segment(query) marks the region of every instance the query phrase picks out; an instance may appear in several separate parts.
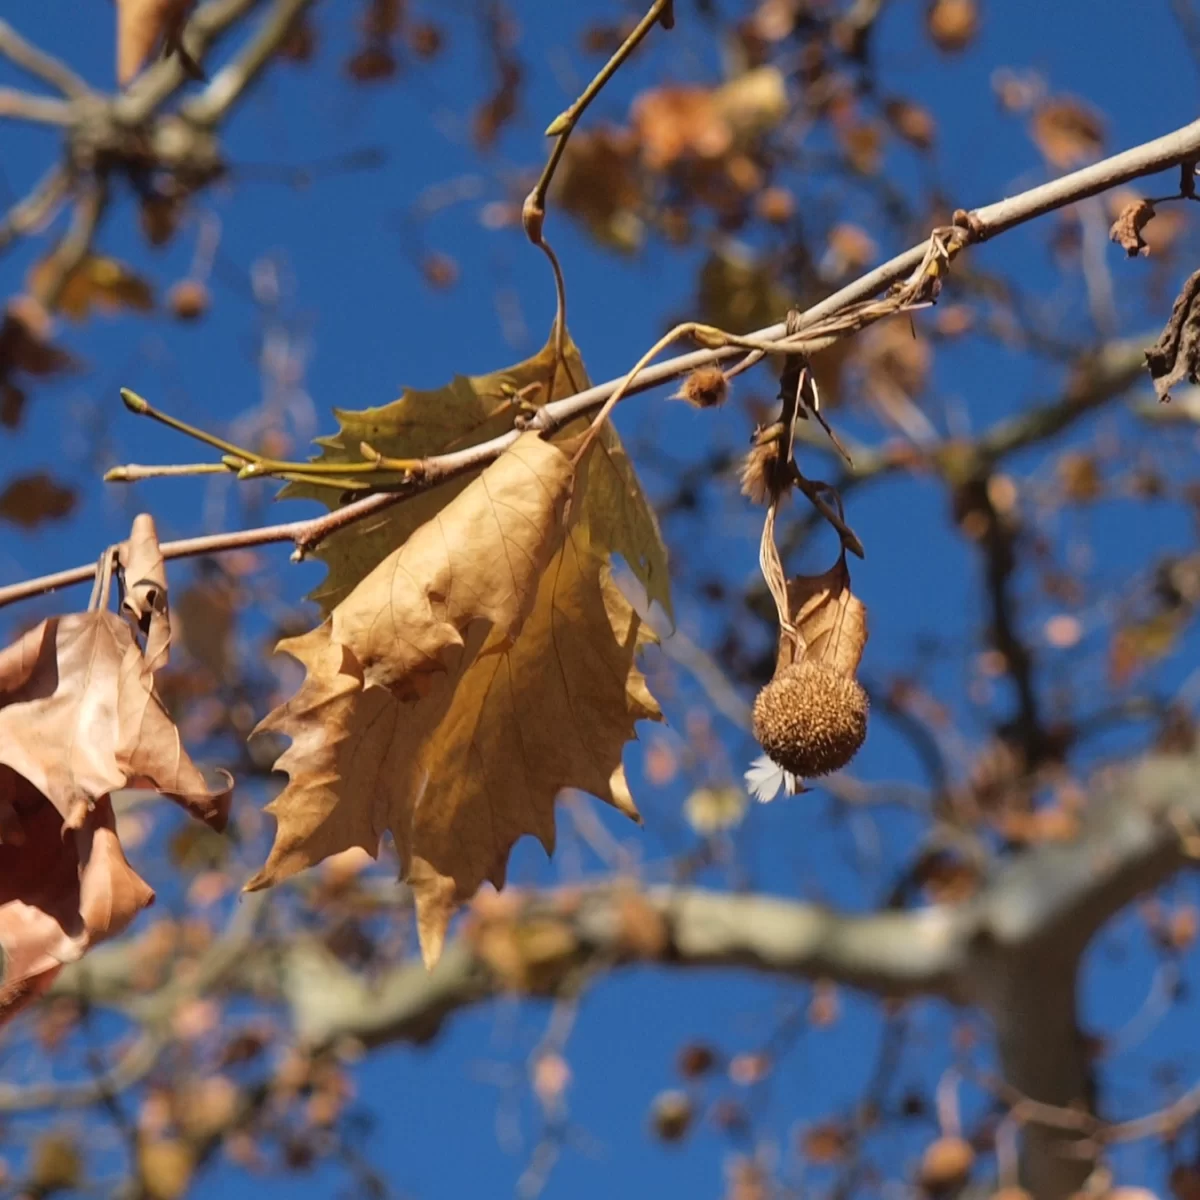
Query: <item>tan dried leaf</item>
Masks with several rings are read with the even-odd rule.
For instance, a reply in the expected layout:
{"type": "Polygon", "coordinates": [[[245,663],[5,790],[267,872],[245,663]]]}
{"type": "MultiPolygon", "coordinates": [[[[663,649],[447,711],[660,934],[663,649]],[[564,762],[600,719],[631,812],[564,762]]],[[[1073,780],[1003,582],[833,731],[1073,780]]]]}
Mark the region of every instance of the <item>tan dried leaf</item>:
{"type": "Polygon", "coordinates": [[[0,763],[11,767],[50,800],[70,828],[79,828],[94,805],[114,790],[132,786],[153,788],[177,801],[198,818],[215,827],[222,827],[228,811],[229,789],[210,790],[200,772],[179,745],[178,733],[154,692],[152,664],[144,655],[126,622],[109,612],[92,612],[47,619],[0,653],[0,763]]]}
{"type": "MultiPolygon", "coordinates": [[[[806,661],[823,663],[847,678],[854,678],[868,638],[865,606],[851,591],[848,567],[843,553],[833,567],[820,575],[795,577],[786,584],[789,618],[806,646],[802,656],[806,661]]],[[[797,650],[793,643],[784,637],[780,644],[776,673],[797,659],[797,650]]]]}
{"type": "Polygon", "coordinates": [[[1141,198],[1129,202],[1120,212],[1110,229],[1110,240],[1120,245],[1130,257],[1147,254],[1150,249],[1142,236],[1143,229],[1155,216],[1154,206],[1149,200],[1141,198]]]}
{"type": "Polygon", "coordinates": [[[428,962],[437,960],[450,916],[486,879],[502,887],[510,848],[526,832],[553,849],[555,796],[565,786],[587,790],[637,818],[620,763],[636,719],[659,715],[633,660],[646,633],[612,581],[604,557],[592,547],[580,504],[568,529],[563,514],[572,489],[583,491],[564,452],[529,433],[356,587],[321,628],[281,645],[305,664],[308,675],[297,695],[262,725],[293,738],[278,764],[292,779],[270,808],[279,824],[269,861],[248,886],[264,887],[354,844],[376,853],[381,833],[390,829],[416,898],[422,949],[428,962]]]}

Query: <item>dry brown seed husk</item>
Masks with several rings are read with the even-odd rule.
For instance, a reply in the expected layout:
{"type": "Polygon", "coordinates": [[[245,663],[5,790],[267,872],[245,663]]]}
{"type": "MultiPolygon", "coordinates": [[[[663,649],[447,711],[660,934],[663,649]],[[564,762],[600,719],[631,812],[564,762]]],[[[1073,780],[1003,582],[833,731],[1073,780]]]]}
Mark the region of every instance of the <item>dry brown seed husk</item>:
{"type": "Polygon", "coordinates": [[[783,769],[800,778],[826,775],[847,765],[865,740],[869,702],[865,691],[855,679],[846,677],[823,663],[804,661],[787,666],[758,694],[753,711],[753,732],[767,755],[783,769]]]}

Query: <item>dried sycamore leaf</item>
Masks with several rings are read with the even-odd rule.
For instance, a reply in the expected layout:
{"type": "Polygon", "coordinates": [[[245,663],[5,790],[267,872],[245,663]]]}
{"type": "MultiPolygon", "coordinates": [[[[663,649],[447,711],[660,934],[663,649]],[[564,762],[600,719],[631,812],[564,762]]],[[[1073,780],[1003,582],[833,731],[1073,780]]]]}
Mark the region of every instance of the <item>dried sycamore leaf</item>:
{"type": "MultiPolygon", "coordinates": [[[[803,652],[803,659],[826,664],[848,679],[855,676],[868,637],[865,606],[851,591],[849,572],[844,552],[833,567],[818,576],[799,576],[787,581],[788,617],[807,647],[803,652]]],[[[797,646],[781,637],[776,673],[797,659],[797,646]]]]}
{"type": "Polygon", "coordinates": [[[1143,229],[1155,216],[1154,206],[1149,200],[1142,198],[1129,202],[1121,211],[1110,229],[1110,240],[1120,245],[1131,258],[1148,252],[1148,246],[1142,236],[1143,229]]]}
{"type": "Polygon", "coordinates": [[[179,40],[192,0],[117,0],[117,82],[123,87],[137,75],[158,45],[162,44],[167,52],[180,49],[179,40]]]}
{"type": "MultiPolygon", "coordinates": [[[[149,312],[154,306],[154,297],[150,285],[125,264],[105,256],[88,254],[68,275],[60,291],[56,304],[56,310],[74,321],[84,321],[94,308],[111,313],[126,309],[149,312]]],[[[35,296],[44,298],[59,268],[52,256],[34,264],[27,277],[28,290],[35,296]]]]}
{"type": "Polygon", "coordinates": [[[212,791],[179,744],[179,735],[154,694],[153,670],[166,661],[169,631],[161,557],[151,520],[141,517],[121,555],[128,581],[126,611],[146,632],[146,649],[139,644],[130,623],[110,612],[98,611],[47,619],[0,653],[0,945],[4,952],[4,975],[0,982],[0,1020],[45,985],[61,964],[75,960],[95,943],[120,931],[154,895],[125,860],[115,830],[109,794],[126,786],[151,787],[174,798],[198,818],[219,829],[228,811],[229,789],[212,791]]]}
{"type": "Polygon", "coordinates": [[[1200,270],[1188,278],[1175,302],[1167,323],[1157,342],[1145,352],[1146,361],[1159,401],[1169,401],[1171,389],[1185,379],[1200,383],[1200,313],[1197,309],[1197,298],[1200,294],[1200,270]]]}
{"type": "Polygon", "coordinates": [[[152,671],[126,621],[109,612],[89,612],[45,620],[0,653],[0,763],[11,767],[51,801],[71,829],[80,826],[91,807],[112,791],[129,786],[152,787],[179,802],[198,818],[220,829],[228,812],[229,790],[212,791],[180,745],[178,733],[154,692],[152,671]]]}
{"type": "Polygon", "coordinates": [[[259,728],[289,735],[293,742],[275,765],[291,776],[288,788],[268,806],[279,822],[269,861],[248,886],[268,886],[334,853],[357,846],[376,854],[382,833],[391,831],[404,865],[409,862],[413,808],[420,786],[419,744],[441,720],[471,657],[493,633],[505,641],[515,637],[528,615],[542,573],[561,541],[563,513],[574,477],[569,458],[559,450],[529,433],[369,574],[317,630],[279,645],[306,666],[306,679],[296,696],[267,717],[259,728]]]}
{"type": "MultiPolygon", "coordinates": [[[[409,389],[393,404],[357,412],[338,410],[339,433],[317,440],[322,452],[317,461],[360,461],[363,442],[388,457],[421,458],[457,449],[495,437],[511,429],[517,396],[536,407],[590,386],[579,351],[568,336],[563,360],[555,370],[553,338],[537,355],[510,368],[482,376],[457,376],[447,387],[426,391],[409,389]],[[546,394],[552,372],[553,395],[546,394]]],[[[666,551],[654,516],[616,432],[609,425],[586,459],[576,518],[587,524],[592,542],[600,552],[623,557],[653,600],[672,613],[666,551]]],[[[458,477],[389,509],[376,521],[331,536],[316,553],[330,568],[327,577],[311,596],[327,615],[377,564],[465,489],[478,473],[458,477]]],[[[288,485],[280,495],[331,501],[330,490],[288,485]]],[[[587,423],[581,419],[556,435],[557,442],[571,438],[587,423]]]]}
{"type": "Polygon", "coordinates": [[[501,886],[510,848],[526,832],[553,846],[555,795],[564,787],[580,787],[637,816],[621,771],[621,753],[637,719],[658,714],[633,660],[645,635],[633,611],[612,583],[604,557],[590,544],[585,503],[574,508],[569,531],[563,516],[572,489],[583,490],[564,452],[528,433],[361,582],[318,630],[280,645],[304,664],[308,675],[298,694],[262,724],[293,739],[277,766],[291,776],[288,786],[269,807],[278,823],[275,846],[250,888],[267,887],[333,853],[358,845],[376,854],[381,834],[390,830],[416,897],[423,953],[436,960],[451,913],[487,879],[501,886]]]}

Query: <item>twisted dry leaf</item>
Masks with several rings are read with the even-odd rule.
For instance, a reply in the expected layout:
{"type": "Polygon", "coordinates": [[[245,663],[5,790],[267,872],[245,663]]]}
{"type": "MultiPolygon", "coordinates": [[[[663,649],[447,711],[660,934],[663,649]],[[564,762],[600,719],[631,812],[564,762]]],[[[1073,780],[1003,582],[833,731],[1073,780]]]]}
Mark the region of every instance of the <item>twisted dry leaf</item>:
{"type": "Polygon", "coordinates": [[[125,861],[115,830],[109,794],[125,786],[151,787],[174,798],[195,817],[221,829],[228,813],[229,789],[211,790],[180,744],[179,735],[154,692],[153,671],[166,661],[170,634],[160,553],[152,521],[141,516],[121,553],[131,584],[126,602],[131,616],[146,612],[147,646],[142,650],[129,623],[111,612],[93,611],[45,620],[0,653],[0,941],[5,970],[0,985],[0,1021],[47,984],[60,964],[79,958],[90,946],[121,931],[154,894],[125,861]]]}
{"type": "MultiPolygon", "coordinates": [[[[361,461],[363,443],[389,458],[418,459],[463,448],[507,432],[521,406],[537,407],[588,387],[588,379],[579,351],[568,335],[562,361],[555,366],[553,337],[537,355],[512,367],[483,376],[458,376],[443,388],[425,391],[408,388],[397,402],[361,411],[336,411],[340,432],[318,440],[320,462],[361,461]]],[[[672,613],[666,552],[656,520],[616,432],[607,424],[597,445],[585,458],[576,516],[587,523],[596,550],[623,557],[645,587],[650,599],[672,613]]],[[[311,596],[327,615],[383,559],[464,490],[479,472],[461,475],[387,510],[377,520],[331,536],[315,553],[328,565],[328,576],[311,596]]],[[[336,494],[328,489],[289,484],[280,497],[306,497],[329,503],[336,494]]],[[[555,441],[569,440],[588,423],[585,417],[558,432],[555,441]]],[[[372,479],[386,484],[390,477],[382,473],[372,479]]]]}
{"type": "Polygon", "coordinates": [[[854,677],[863,654],[868,635],[865,605],[852,593],[848,568],[844,550],[834,566],[820,575],[795,577],[787,582],[787,598],[789,618],[799,637],[799,643],[781,638],[775,673],[800,658],[825,664],[847,679],[854,677]]]}
{"type": "Polygon", "coordinates": [[[1200,270],[1190,276],[1179,293],[1167,323],[1157,342],[1145,351],[1147,365],[1160,402],[1169,402],[1171,389],[1185,379],[1196,383],[1200,372],[1200,313],[1197,306],[1197,299],[1200,295],[1200,270]]]}
{"type": "Polygon", "coordinates": [[[380,836],[390,830],[416,896],[423,953],[429,963],[437,959],[450,915],[486,878],[502,885],[509,849],[526,832],[553,846],[555,796],[562,787],[581,787],[636,816],[621,770],[621,752],[637,718],[658,713],[633,662],[644,635],[635,615],[613,584],[576,506],[568,528],[567,501],[582,488],[566,453],[528,433],[361,582],[317,631],[280,644],[306,666],[306,679],[296,696],[261,725],[293,740],[277,764],[291,779],[269,808],[279,823],[270,857],[247,887],[263,888],[352,845],[377,853],[380,836]]]}
{"type": "Polygon", "coordinates": [[[1110,229],[1110,240],[1121,246],[1130,258],[1149,253],[1149,248],[1142,235],[1143,228],[1156,216],[1154,205],[1148,199],[1141,198],[1131,201],[1122,208],[1110,229]]]}

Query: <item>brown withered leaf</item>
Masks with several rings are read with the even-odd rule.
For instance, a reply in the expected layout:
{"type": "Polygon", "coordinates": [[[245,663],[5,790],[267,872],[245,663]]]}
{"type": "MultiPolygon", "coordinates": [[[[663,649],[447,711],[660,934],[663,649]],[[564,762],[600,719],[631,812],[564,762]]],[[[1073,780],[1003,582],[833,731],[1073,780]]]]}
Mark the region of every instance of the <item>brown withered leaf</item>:
{"type": "Polygon", "coordinates": [[[564,522],[568,496],[583,489],[562,451],[528,433],[359,585],[319,630],[280,645],[304,664],[308,675],[296,697],[269,716],[262,726],[293,738],[277,766],[291,775],[287,789],[269,806],[279,825],[268,863],[247,886],[262,888],[353,844],[377,853],[381,833],[391,831],[415,897],[425,960],[436,961],[451,913],[487,879],[501,887],[510,849],[521,835],[532,832],[549,850],[554,845],[554,798],[564,786],[584,789],[637,817],[621,768],[621,753],[637,719],[658,713],[633,660],[646,634],[590,542],[580,504],[564,522]]]}
{"type": "Polygon", "coordinates": [[[126,862],[117,837],[111,804],[107,796],[98,801],[74,829],[67,826],[62,814],[35,787],[7,766],[0,764],[0,947],[3,951],[3,977],[0,981],[0,1024],[8,1020],[52,983],[62,965],[77,960],[93,945],[122,931],[139,911],[153,901],[153,892],[126,862]]]}
{"type": "MultiPolygon", "coordinates": [[[[181,51],[179,41],[185,21],[193,0],[116,0],[117,16],[117,82],[123,87],[136,76],[157,46],[161,44],[166,52],[181,51]]],[[[194,72],[195,68],[185,56],[185,65],[194,72]]]]}
{"type": "Polygon", "coordinates": [[[1155,215],[1154,205],[1148,199],[1140,198],[1131,201],[1120,211],[1110,230],[1110,240],[1121,246],[1131,258],[1148,252],[1149,248],[1142,236],[1142,231],[1155,215]]]}
{"type": "Polygon", "coordinates": [[[1161,402],[1169,401],[1171,389],[1185,379],[1197,383],[1200,366],[1200,313],[1197,309],[1197,298],[1200,294],[1200,270],[1188,277],[1175,302],[1171,314],[1158,341],[1145,352],[1147,365],[1157,394],[1161,402]]]}
{"type": "MultiPolygon", "coordinates": [[[[335,410],[340,432],[317,440],[321,462],[361,460],[361,443],[366,443],[384,455],[403,459],[420,458],[454,450],[495,437],[510,429],[519,403],[538,406],[590,386],[578,349],[568,335],[563,360],[554,371],[553,337],[535,356],[508,368],[482,376],[456,376],[446,387],[430,390],[406,389],[400,399],[381,407],[357,411],[335,410]],[[553,395],[546,394],[553,369],[553,395]]],[[[666,552],[656,520],[616,431],[607,425],[596,448],[585,461],[585,486],[579,487],[576,517],[588,525],[591,541],[601,553],[621,555],[647,591],[648,597],[672,613],[666,552]]],[[[375,522],[332,535],[316,553],[329,567],[328,575],[311,596],[327,614],[384,558],[465,489],[479,473],[467,473],[420,494],[387,511],[375,522]]],[[[325,489],[288,485],[280,496],[313,498],[332,504],[337,494],[325,489]]],[[[586,425],[584,418],[556,434],[556,440],[570,439],[586,425]]]]}
{"type": "Polygon", "coordinates": [[[917,103],[904,98],[897,97],[888,100],[884,106],[884,114],[891,128],[908,143],[921,150],[927,150],[932,147],[936,134],[936,123],[930,111],[917,103]]]}
{"type": "Polygon", "coordinates": [[[45,471],[15,477],[8,482],[0,492],[0,519],[27,529],[33,529],[45,522],[65,519],[74,510],[77,497],[73,489],[58,482],[45,471]]]}
{"type": "Polygon", "coordinates": [[[223,827],[228,808],[229,790],[212,791],[179,744],[178,734],[154,692],[151,666],[125,620],[103,611],[48,618],[0,653],[0,762],[18,772],[52,802],[71,828],[77,827],[97,801],[115,790],[129,786],[152,787],[178,801],[195,816],[216,827],[223,827]]]}
{"type": "Polygon", "coordinates": [[[1059,169],[1069,169],[1096,158],[1102,153],[1104,144],[1104,125],[1100,115],[1075,97],[1059,96],[1047,100],[1036,108],[1030,126],[1031,136],[1049,164],[1059,169]]]}
{"type": "MultiPolygon", "coordinates": [[[[825,663],[844,676],[854,678],[868,638],[865,605],[852,592],[844,550],[835,565],[821,575],[793,577],[787,584],[788,611],[791,624],[795,627],[807,648],[804,653],[805,660],[825,663]]],[[[776,669],[777,673],[796,659],[799,647],[788,638],[781,638],[776,669]]]]}
{"type": "Polygon", "coordinates": [[[15,370],[41,377],[73,369],[75,361],[70,354],[51,343],[51,320],[44,307],[31,296],[18,296],[8,302],[0,327],[0,377],[5,377],[15,370]]]}
{"type": "Polygon", "coordinates": [[[140,516],[120,556],[127,576],[126,613],[147,633],[144,651],[129,621],[103,610],[46,619],[0,653],[0,935],[5,972],[0,984],[0,1019],[10,1015],[58,969],[99,941],[120,931],[154,896],[125,860],[115,830],[109,794],[123,786],[152,787],[178,801],[194,816],[217,828],[224,826],[230,789],[211,790],[181,747],[178,734],[154,693],[153,670],[166,661],[169,632],[161,554],[150,518],[140,516]]]}
{"type": "MultiPolygon", "coordinates": [[[[149,312],[154,306],[154,297],[150,285],[125,264],[106,256],[89,254],[68,275],[57,299],[56,310],[76,322],[85,320],[94,308],[111,313],[126,309],[149,312]]],[[[53,258],[45,258],[32,265],[26,280],[28,289],[34,296],[43,297],[58,268],[53,258]]]]}

